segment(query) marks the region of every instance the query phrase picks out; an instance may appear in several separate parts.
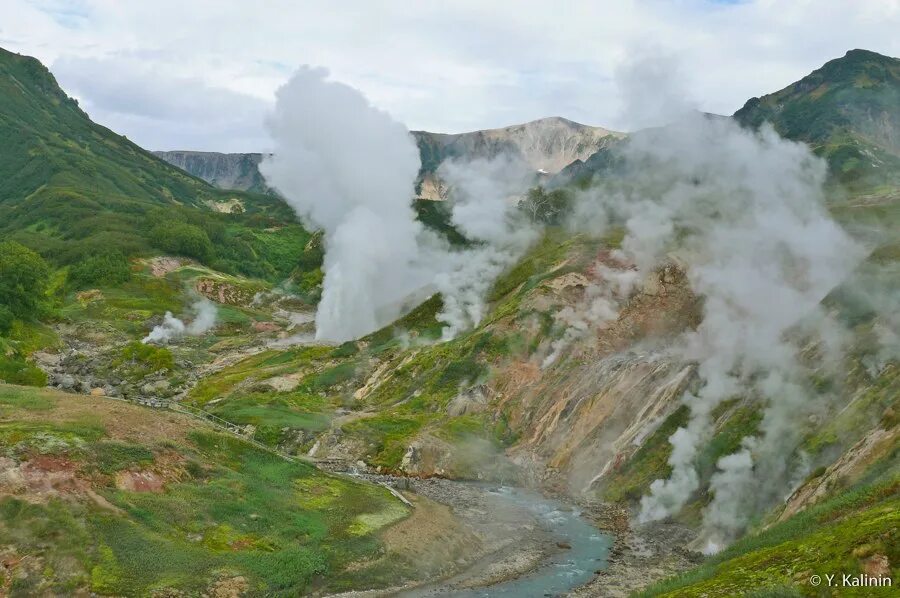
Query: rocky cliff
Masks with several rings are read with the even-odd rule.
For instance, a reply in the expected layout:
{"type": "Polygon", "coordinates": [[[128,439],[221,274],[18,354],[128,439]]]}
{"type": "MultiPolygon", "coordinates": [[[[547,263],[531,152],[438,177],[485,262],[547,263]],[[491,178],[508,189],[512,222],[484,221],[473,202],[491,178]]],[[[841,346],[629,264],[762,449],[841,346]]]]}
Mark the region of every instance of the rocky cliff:
{"type": "Polygon", "coordinates": [[[258,192],[265,192],[268,188],[257,167],[264,156],[260,153],[227,153],[192,151],[158,151],[154,154],[173,165],[222,189],[253,191],[258,192]]]}
{"type": "MultiPolygon", "coordinates": [[[[418,131],[411,132],[419,148],[422,162],[417,189],[418,196],[427,199],[444,199],[445,188],[435,173],[440,164],[449,159],[470,160],[480,158],[488,159],[504,154],[515,160],[520,160],[537,172],[555,174],[574,161],[585,160],[599,150],[622,138],[622,134],[599,127],[586,126],[560,117],[551,117],[509,127],[456,134],[447,134],[418,131]]],[[[258,169],[263,153],[233,154],[192,151],[159,151],[154,153],[166,161],[220,188],[265,192],[268,187],[258,169]]]]}
{"type": "Polygon", "coordinates": [[[422,165],[418,186],[419,196],[426,199],[443,199],[443,186],[436,175],[437,168],[447,159],[469,160],[481,158],[488,159],[504,154],[515,160],[521,160],[535,171],[547,174],[555,174],[576,160],[585,160],[596,152],[623,137],[623,134],[598,127],[588,126],[559,117],[551,117],[501,128],[457,134],[445,134],[416,131],[412,132],[420,150],[422,165]]]}

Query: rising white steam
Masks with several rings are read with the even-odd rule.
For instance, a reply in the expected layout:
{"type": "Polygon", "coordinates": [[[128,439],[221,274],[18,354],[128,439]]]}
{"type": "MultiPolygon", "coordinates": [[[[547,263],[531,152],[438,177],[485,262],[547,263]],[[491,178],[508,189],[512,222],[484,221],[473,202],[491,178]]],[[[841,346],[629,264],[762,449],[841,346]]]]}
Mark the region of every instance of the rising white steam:
{"type": "Polygon", "coordinates": [[[476,243],[474,247],[446,254],[439,260],[445,265],[435,278],[435,285],[442,295],[444,307],[437,319],[446,324],[442,335],[445,340],[455,337],[459,332],[477,325],[485,314],[485,301],[492,284],[500,274],[514,264],[538,237],[538,230],[524,218],[523,214],[515,209],[522,194],[534,181],[534,172],[521,161],[501,155],[494,158],[468,161],[447,161],[439,169],[439,175],[448,186],[452,212],[451,221],[462,234],[476,243]]]}
{"type": "Polygon", "coordinates": [[[200,299],[190,306],[195,315],[189,324],[176,317],[169,311],[165,313],[163,323],[154,327],[152,331],[142,341],[143,343],[166,344],[185,335],[198,336],[204,334],[215,326],[217,318],[217,306],[207,299],[200,299]]]}
{"type": "MultiPolygon", "coordinates": [[[[671,477],[651,484],[651,494],[642,501],[641,520],[657,519],[676,513],[699,487],[694,465],[698,450],[711,435],[711,412],[726,399],[756,395],[771,405],[765,416],[801,405],[809,398],[803,386],[806,372],[798,360],[798,348],[786,339],[787,331],[815,312],[824,296],[847,277],[862,257],[861,249],[827,216],[822,191],[826,166],[802,145],[783,140],[767,126],[758,133],[746,132],[730,121],[699,116],[635,137],[626,150],[627,159],[642,166],[641,179],[630,191],[625,249],[641,268],[651,267],[676,240],[685,248],[690,286],[704,301],[704,319],[698,328],[684,339],[683,357],[699,363],[698,372],[703,383],[697,394],[684,397],[691,411],[690,423],[672,436],[671,477]]],[[[723,476],[714,480],[714,489],[734,482],[735,470],[757,472],[764,468],[746,468],[747,455],[722,460],[723,476]]],[[[721,503],[731,495],[722,491],[710,506],[710,519],[719,523],[721,503]]],[[[768,480],[756,480],[773,486],[783,482],[786,471],[774,471],[768,480]]],[[[779,435],[771,440],[788,440],[779,435]]]]}
{"type": "Polygon", "coordinates": [[[325,233],[325,252],[323,292],[316,319],[316,338],[343,342],[371,332],[394,318],[404,298],[428,282],[427,272],[416,264],[422,228],[412,213],[411,201],[420,164],[417,147],[405,127],[384,112],[372,106],[359,91],[341,83],[327,80],[327,70],[302,67],[278,92],[275,110],[267,124],[275,144],[274,153],[259,166],[268,183],[279,191],[300,216],[325,233]]]}
{"type": "MultiPolygon", "coordinates": [[[[730,119],[685,112],[680,93],[672,103],[674,124],[635,133],[621,150],[625,166],[600,190],[589,195],[589,210],[600,211],[597,222],[624,221],[626,230],[622,250],[644,278],[674,250],[685,265],[692,291],[703,300],[703,321],[674,348],[678,358],[698,363],[699,387],[682,398],[690,410],[689,422],[671,436],[670,477],[655,481],[641,503],[641,522],[675,515],[699,489],[700,479],[695,467],[699,451],[713,435],[713,412],[724,402],[735,397],[758,401],[765,405],[759,436],[745,439],[739,452],[721,459],[711,487],[714,497],[705,514],[706,534],[714,546],[729,539],[744,526],[754,509],[781,496],[794,476],[801,418],[815,408],[817,395],[809,390],[810,366],[801,361],[798,345],[788,337],[807,318],[822,318],[820,301],[847,277],[864,256],[860,247],[831,219],[824,206],[825,164],[804,145],[781,139],[769,126],[756,133],[742,129],[730,119]]],[[[657,70],[638,63],[626,78],[625,91],[667,97],[664,87],[651,79],[657,70]]],[[[653,101],[654,119],[667,104],[653,101]]]]}
{"type": "Polygon", "coordinates": [[[372,105],[354,88],[328,80],[326,70],[303,67],[278,91],[276,109],[267,123],[275,143],[274,154],[263,161],[260,168],[267,180],[309,224],[324,231],[325,247],[323,294],[316,316],[316,339],[344,342],[384,327],[429,294],[440,290],[445,306],[441,319],[446,322],[445,339],[481,321],[485,294],[493,281],[521,252],[527,232],[508,224],[509,205],[503,202],[521,180],[521,171],[501,161],[450,165],[441,172],[454,187],[453,221],[467,237],[482,244],[474,250],[452,250],[416,220],[411,204],[420,163],[418,149],[406,128],[372,105]]]}
{"type": "Polygon", "coordinates": [[[565,349],[578,339],[603,329],[617,318],[621,307],[638,285],[640,275],[636,269],[628,267],[621,252],[616,251],[606,260],[612,262],[612,267],[598,259],[593,267],[598,280],[585,288],[584,299],[573,306],[566,306],[554,315],[555,323],[565,326],[562,336],[551,343],[551,352],[543,359],[541,367],[546,368],[555,363],[565,349]]]}

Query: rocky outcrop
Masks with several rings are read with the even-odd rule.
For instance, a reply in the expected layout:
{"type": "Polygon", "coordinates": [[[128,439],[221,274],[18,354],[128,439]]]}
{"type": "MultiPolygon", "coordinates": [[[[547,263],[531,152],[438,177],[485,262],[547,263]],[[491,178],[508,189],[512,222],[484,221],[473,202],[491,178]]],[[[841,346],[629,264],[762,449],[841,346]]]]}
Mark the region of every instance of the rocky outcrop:
{"type": "Polygon", "coordinates": [[[263,156],[261,153],[227,153],[192,151],[155,151],[155,155],[169,163],[217,187],[224,189],[265,192],[269,189],[258,168],[263,156]]]}
{"type": "Polygon", "coordinates": [[[574,161],[585,160],[599,150],[622,138],[622,134],[599,127],[586,126],[560,117],[552,117],[507,127],[456,134],[431,133],[426,131],[413,131],[419,149],[422,163],[418,184],[418,193],[421,198],[436,200],[445,199],[447,188],[435,174],[441,163],[449,159],[469,160],[478,158],[489,159],[504,154],[512,159],[521,161],[537,173],[548,175],[555,174],[574,161]]]}
{"type": "MultiPolygon", "coordinates": [[[[412,134],[420,150],[421,166],[417,188],[418,196],[424,199],[440,200],[446,198],[448,189],[435,173],[441,163],[452,158],[467,160],[482,158],[488,159],[504,154],[515,160],[520,160],[539,174],[553,175],[574,161],[585,160],[599,150],[622,138],[623,134],[598,127],[587,126],[559,117],[552,117],[507,127],[455,134],[434,133],[414,130],[412,134]]],[[[223,189],[265,192],[270,190],[258,168],[264,153],[225,153],[193,151],[156,151],[155,155],[195,176],[223,189]]]]}
{"type": "Polygon", "coordinates": [[[832,495],[838,490],[849,486],[863,475],[869,467],[895,448],[900,437],[900,426],[895,426],[891,429],[875,428],[845,452],[819,475],[813,476],[790,496],[777,520],[782,521],[832,495]]]}

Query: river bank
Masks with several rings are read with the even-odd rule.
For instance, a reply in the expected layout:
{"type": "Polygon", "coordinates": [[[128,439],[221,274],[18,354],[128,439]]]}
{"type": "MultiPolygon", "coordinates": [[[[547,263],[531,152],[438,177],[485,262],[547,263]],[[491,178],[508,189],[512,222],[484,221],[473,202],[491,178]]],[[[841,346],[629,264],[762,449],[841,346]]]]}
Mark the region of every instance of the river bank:
{"type": "Polygon", "coordinates": [[[341,594],[345,598],[388,596],[418,597],[455,596],[462,598],[504,596],[627,596],[657,580],[679,572],[696,563],[697,556],[683,548],[693,537],[693,531],[674,524],[656,524],[633,530],[626,511],[619,507],[595,501],[573,501],[560,497],[547,497],[531,491],[433,478],[421,479],[359,473],[360,478],[390,485],[411,498],[418,496],[448,507],[454,518],[474,534],[478,541],[470,546],[468,557],[453,564],[453,572],[433,581],[370,591],[341,594]]]}

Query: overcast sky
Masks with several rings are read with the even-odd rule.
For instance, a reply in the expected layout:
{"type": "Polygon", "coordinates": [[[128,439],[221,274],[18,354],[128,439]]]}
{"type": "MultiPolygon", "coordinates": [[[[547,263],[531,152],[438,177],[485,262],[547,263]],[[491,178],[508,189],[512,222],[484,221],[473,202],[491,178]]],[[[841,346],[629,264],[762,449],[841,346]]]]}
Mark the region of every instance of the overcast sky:
{"type": "Polygon", "coordinates": [[[412,128],[449,133],[497,127],[554,115],[622,131],[647,123],[629,123],[615,81],[616,69],[633,54],[651,49],[678,62],[682,87],[703,111],[732,114],[747,98],[779,89],[852,48],[864,48],[900,57],[900,0],[666,0],[551,1],[461,0],[438,1],[341,0],[152,0],[0,0],[0,47],[37,57],[50,67],[62,85],[94,119],[150,149],[190,149],[258,152],[269,145],[261,123],[277,89],[301,63],[327,67],[334,78],[360,88],[372,102],[412,128]]]}

